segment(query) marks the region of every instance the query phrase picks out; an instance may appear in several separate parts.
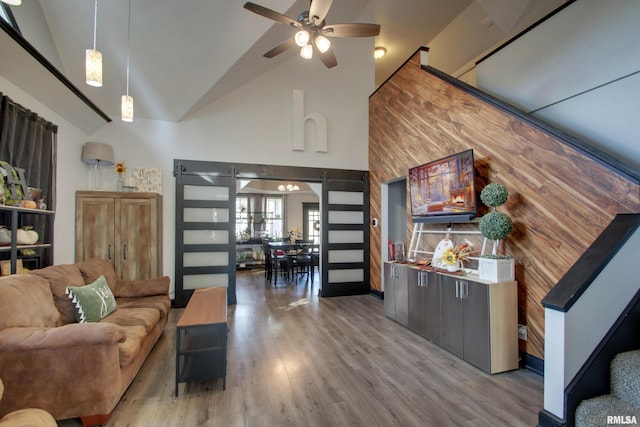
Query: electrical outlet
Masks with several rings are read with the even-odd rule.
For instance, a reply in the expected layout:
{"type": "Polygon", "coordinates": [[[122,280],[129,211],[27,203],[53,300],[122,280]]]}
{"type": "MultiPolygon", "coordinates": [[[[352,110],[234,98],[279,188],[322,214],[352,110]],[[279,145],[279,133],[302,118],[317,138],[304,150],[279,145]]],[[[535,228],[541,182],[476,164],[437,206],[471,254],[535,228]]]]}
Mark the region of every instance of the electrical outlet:
{"type": "Polygon", "coordinates": [[[523,325],[519,324],[518,327],[518,337],[520,340],[527,341],[527,329],[526,325],[523,325]]]}

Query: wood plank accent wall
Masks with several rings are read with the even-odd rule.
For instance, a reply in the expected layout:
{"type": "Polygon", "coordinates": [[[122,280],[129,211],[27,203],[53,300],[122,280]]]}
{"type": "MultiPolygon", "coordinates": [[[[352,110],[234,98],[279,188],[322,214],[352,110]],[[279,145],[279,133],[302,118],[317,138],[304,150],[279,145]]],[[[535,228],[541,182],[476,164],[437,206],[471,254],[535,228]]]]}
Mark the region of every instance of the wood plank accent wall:
{"type": "MultiPolygon", "coordinates": [[[[591,244],[617,213],[640,213],[640,188],[547,133],[422,69],[417,54],[370,97],[369,120],[369,153],[371,217],[381,218],[381,183],[406,175],[408,168],[470,148],[474,148],[478,191],[488,182],[498,182],[507,186],[511,196],[507,203],[499,209],[511,216],[515,229],[504,244],[504,251],[516,258],[516,279],[519,285],[519,322],[528,326],[528,342],[520,342],[520,350],[539,358],[544,358],[544,312],[540,301],[591,244]]],[[[371,288],[381,291],[381,236],[379,227],[370,227],[371,288]]],[[[406,244],[409,240],[413,225],[409,218],[406,244]]]]}

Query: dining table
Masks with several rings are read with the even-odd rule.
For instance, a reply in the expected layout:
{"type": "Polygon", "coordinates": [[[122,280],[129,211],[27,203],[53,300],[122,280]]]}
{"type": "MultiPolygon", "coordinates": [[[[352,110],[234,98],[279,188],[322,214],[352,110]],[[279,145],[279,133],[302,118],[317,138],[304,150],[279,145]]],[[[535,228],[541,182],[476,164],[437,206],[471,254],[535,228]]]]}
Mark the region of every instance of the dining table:
{"type": "MultiPolygon", "coordinates": [[[[304,242],[269,241],[268,244],[269,249],[273,249],[276,253],[275,256],[295,257],[301,250],[310,249],[310,255],[312,259],[312,271],[314,265],[318,265],[319,253],[319,244],[304,242]]],[[[313,283],[313,275],[312,273],[311,278],[313,283]]],[[[289,265],[293,265],[293,263],[289,263],[289,265]]]]}

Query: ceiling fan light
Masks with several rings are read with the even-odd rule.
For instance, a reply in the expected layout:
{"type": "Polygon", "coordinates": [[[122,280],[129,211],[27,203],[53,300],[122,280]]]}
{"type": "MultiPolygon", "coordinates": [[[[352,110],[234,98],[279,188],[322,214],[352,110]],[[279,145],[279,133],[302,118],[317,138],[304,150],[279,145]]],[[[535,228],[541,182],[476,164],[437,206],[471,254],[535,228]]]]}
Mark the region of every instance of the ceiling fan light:
{"type": "Polygon", "coordinates": [[[300,30],[295,34],[294,39],[296,44],[300,47],[304,47],[308,43],[310,39],[310,35],[308,31],[304,30],[300,30]]]}
{"type": "Polygon", "coordinates": [[[331,45],[331,44],[330,40],[325,37],[321,35],[320,35],[315,38],[315,42],[316,46],[321,53],[324,53],[328,51],[331,45]]]}
{"type": "Polygon", "coordinates": [[[122,121],[129,122],[133,122],[134,113],[133,98],[128,95],[122,95],[121,102],[121,117],[122,121]]]}
{"type": "Polygon", "coordinates": [[[386,48],[382,47],[376,47],[374,51],[374,57],[375,59],[379,59],[383,57],[386,53],[386,48]]]}
{"type": "Polygon", "coordinates": [[[93,49],[86,49],[85,62],[86,60],[86,83],[91,86],[98,87],[102,87],[102,55],[100,51],[93,49]]]}
{"type": "Polygon", "coordinates": [[[303,58],[307,59],[311,59],[313,56],[313,47],[311,44],[307,44],[301,48],[300,55],[303,58]]]}

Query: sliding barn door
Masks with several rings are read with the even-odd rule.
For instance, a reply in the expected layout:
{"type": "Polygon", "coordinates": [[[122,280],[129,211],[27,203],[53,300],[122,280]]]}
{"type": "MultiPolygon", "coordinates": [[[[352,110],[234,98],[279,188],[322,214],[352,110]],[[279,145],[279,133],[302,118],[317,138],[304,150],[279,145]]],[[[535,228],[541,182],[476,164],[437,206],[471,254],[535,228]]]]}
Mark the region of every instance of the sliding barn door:
{"type": "Polygon", "coordinates": [[[324,297],[363,294],[370,293],[369,268],[369,192],[368,175],[364,174],[362,180],[333,180],[325,174],[322,193],[322,216],[323,220],[322,235],[322,254],[321,258],[322,276],[320,296],[324,297]]]}
{"type": "Polygon", "coordinates": [[[176,219],[175,300],[176,307],[184,307],[195,289],[210,287],[228,287],[228,304],[236,304],[235,279],[235,176],[218,176],[199,174],[182,174],[181,168],[176,168],[176,219]]]}

